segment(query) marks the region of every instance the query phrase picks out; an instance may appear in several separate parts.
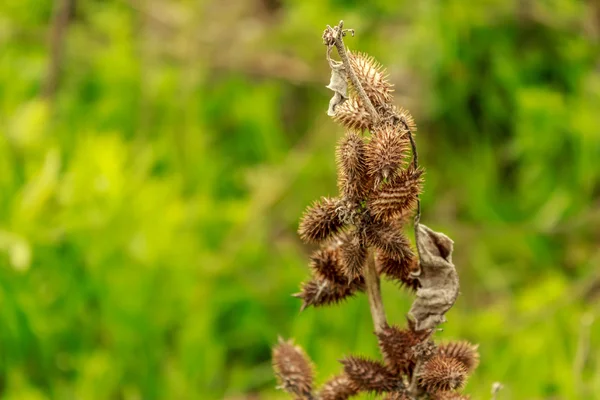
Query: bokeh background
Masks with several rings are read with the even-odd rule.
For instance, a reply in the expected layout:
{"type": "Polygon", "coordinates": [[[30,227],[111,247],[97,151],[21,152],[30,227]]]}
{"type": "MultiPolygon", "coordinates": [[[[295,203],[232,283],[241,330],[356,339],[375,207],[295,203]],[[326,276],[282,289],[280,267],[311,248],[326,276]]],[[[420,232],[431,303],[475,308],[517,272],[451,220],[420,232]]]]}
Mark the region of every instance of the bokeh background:
{"type": "MultiPolygon", "coordinates": [[[[317,364],[319,383],[340,370],[337,360],[349,353],[378,356],[366,299],[363,295],[334,308],[299,310],[299,301],[289,296],[307,276],[308,249],[295,235],[301,211],[317,197],[336,193],[334,147],[343,130],[326,117],[329,73],[320,36],[325,26],[343,20],[358,33],[347,41],[348,47],[368,52],[386,65],[396,89],[396,103],[409,109],[417,121],[420,160],[427,170],[423,207],[423,222],[453,237],[463,292],[438,339],[463,338],[480,344],[482,363],[466,388],[477,399],[487,399],[495,380],[507,386],[497,399],[600,399],[600,3],[596,0],[441,1],[171,0],[4,0],[0,2],[0,398],[5,399],[286,399],[276,390],[270,364],[270,348],[279,335],[296,338],[317,364]]],[[[383,289],[389,320],[402,324],[412,296],[386,282],[383,289]]]]}

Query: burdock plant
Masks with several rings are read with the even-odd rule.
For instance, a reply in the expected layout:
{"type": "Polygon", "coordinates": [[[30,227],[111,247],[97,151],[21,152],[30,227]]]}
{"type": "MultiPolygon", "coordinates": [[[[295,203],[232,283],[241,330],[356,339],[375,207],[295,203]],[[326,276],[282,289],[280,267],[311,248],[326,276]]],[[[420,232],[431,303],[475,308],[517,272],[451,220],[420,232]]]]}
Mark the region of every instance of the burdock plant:
{"type": "Polygon", "coordinates": [[[331,69],[331,80],[328,86],[335,93],[329,104],[328,114],[347,130],[337,149],[339,197],[322,198],[307,209],[300,222],[299,235],[303,241],[321,245],[310,258],[311,278],[302,284],[300,292],[294,296],[302,300],[302,309],[336,304],[360,292],[366,292],[382,359],[374,360],[356,356],[348,356],[341,360],[342,372],[328,381],[318,391],[313,385],[313,365],[301,348],[288,341],[280,340],[273,350],[273,366],[281,388],[300,399],[343,400],[365,391],[381,395],[388,399],[467,399],[460,391],[478,363],[477,347],[465,341],[436,344],[431,339],[439,324],[446,321],[445,314],[453,305],[459,293],[459,280],[452,261],[453,241],[445,235],[434,231],[420,223],[421,212],[419,197],[423,182],[423,169],[419,167],[414,134],[416,129],[413,119],[407,111],[393,105],[392,88],[382,67],[368,55],[347,51],[342,39],[353,30],[344,29],[342,21],[336,27],[327,26],[323,35],[327,59],[331,69]],[[415,294],[415,299],[407,315],[407,327],[388,325],[380,292],[381,276],[399,283],[415,294]],[[416,253],[404,231],[412,218],[416,253]],[[330,55],[335,47],[341,61],[333,60],[330,55]]]}

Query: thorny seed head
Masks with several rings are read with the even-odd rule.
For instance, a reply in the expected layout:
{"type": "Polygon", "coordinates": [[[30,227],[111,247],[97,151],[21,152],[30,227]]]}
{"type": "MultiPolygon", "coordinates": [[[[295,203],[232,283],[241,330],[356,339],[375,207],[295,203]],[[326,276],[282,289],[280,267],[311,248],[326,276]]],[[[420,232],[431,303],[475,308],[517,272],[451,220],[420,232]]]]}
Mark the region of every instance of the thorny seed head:
{"type": "Polygon", "coordinates": [[[423,169],[415,169],[411,166],[391,179],[391,182],[384,184],[379,188],[371,193],[368,203],[369,210],[376,220],[389,220],[404,216],[414,209],[420,193],[421,193],[423,181],[422,177],[423,169]]]}
{"type": "Polygon", "coordinates": [[[332,378],[325,383],[320,391],[320,400],[346,400],[355,395],[359,392],[355,385],[354,386],[347,376],[342,374],[332,378]]]}
{"type": "Polygon", "coordinates": [[[344,372],[350,380],[360,391],[373,392],[379,393],[402,389],[403,385],[401,377],[392,373],[380,362],[360,357],[350,356],[340,361],[344,366],[344,372]]]}
{"type": "Polygon", "coordinates": [[[335,114],[333,117],[334,121],[335,121],[349,130],[353,131],[362,132],[370,129],[373,123],[372,118],[370,115],[358,99],[351,98],[335,108],[335,114]]]}
{"type": "Polygon", "coordinates": [[[477,367],[479,363],[479,354],[477,350],[478,346],[472,344],[467,341],[458,341],[454,342],[450,342],[439,345],[439,353],[444,356],[456,359],[464,365],[468,373],[473,372],[477,367]]]}
{"type": "Polygon", "coordinates": [[[350,64],[361,84],[370,101],[376,106],[384,104],[391,104],[392,100],[393,85],[388,82],[386,70],[372,57],[363,53],[350,52],[348,56],[350,64]]]}
{"type": "Polygon", "coordinates": [[[337,232],[342,228],[343,224],[339,214],[339,208],[344,206],[339,199],[333,199],[322,197],[320,201],[316,202],[306,210],[300,223],[298,232],[302,240],[306,242],[319,242],[329,237],[337,232]]]}
{"type": "Polygon", "coordinates": [[[374,178],[376,188],[381,183],[390,181],[394,179],[398,173],[400,168],[407,165],[406,159],[410,144],[406,135],[396,127],[385,125],[375,130],[371,139],[367,146],[367,151],[366,162],[368,170],[368,174],[374,178]]]}
{"type": "Polygon", "coordinates": [[[358,231],[354,230],[341,235],[343,243],[340,247],[342,266],[344,273],[350,282],[351,281],[361,277],[363,273],[363,269],[367,255],[367,248],[358,231]]]}
{"type": "Polygon", "coordinates": [[[287,392],[292,393],[303,398],[311,396],[313,389],[313,368],[310,361],[302,349],[298,346],[294,345],[292,341],[285,341],[279,337],[279,343],[274,347],[272,355],[273,368],[281,386],[287,392]]]}
{"type": "Polygon", "coordinates": [[[376,264],[379,273],[384,275],[388,279],[398,282],[401,286],[405,286],[411,290],[416,291],[420,285],[417,279],[415,279],[411,273],[418,271],[418,261],[411,248],[406,248],[404,255],[400,260],[395,259],[380,251],[376,255],[376,264]]]}
{"type": "Polygon", "coordinates": [[[428,341],[430,333],[425,331],[417,332],[410,329],[401,329],[395,326],[392,326],[385,329],[377,335],[384,360],[389,370],[396,375],[402,374],[407,375],[411,375],[418,358],[418,346],[422,343],[428,341]]]}
{"type": "Polygon", "coordinates": [[[429,392],[434,393],[440,391],[450,391],[460,389],[464,386],[468,375],[467,369],[462,363],[455,359],[438,354],[423,364],[418,376],[419,384],[429,392]]]}

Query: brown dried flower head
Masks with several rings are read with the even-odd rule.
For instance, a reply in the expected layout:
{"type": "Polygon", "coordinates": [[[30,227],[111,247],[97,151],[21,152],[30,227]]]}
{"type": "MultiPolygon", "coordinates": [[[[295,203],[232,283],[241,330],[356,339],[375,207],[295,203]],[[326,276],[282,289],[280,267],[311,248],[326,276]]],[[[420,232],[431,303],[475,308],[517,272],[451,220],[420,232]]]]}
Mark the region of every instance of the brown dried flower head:
{"type": "Polygon", "coordinates": [[[402,388],[402,382],[401,377],[392,373],[380,362],[363,358],[362,357],[350,356],[340,361],[344,366],[344,372],[350,380],[360,391],[381,393],[396,390],[402,388]]]}
{"type": "Polygon", "coordinates": [[[335,114],[333,117],[334,121],[335,121],[349,130],[360,132],[368,130],[372,127],[372,119],[369,113],[364,108],[358,99],[353,99],[351,98],[335,108],[335,114]]]}
{"type": "Polygon", "coordinates": [[[310,258],[310,266],[316,278],[325,279],[335,283],[343,285],[349,283],[343,272],[341,267],[340,252],[339,247],[331,245],[314,251],[310,258]]]}
{"type": "Polygon", "coordinates": [[[375,219],[384,221],[397,218],[406,215],[413,210],[415,206],[422,188],[423,180],[422,178],[423,170],[410,167],[394,177],[390,183],[383,185],[371,194],[368,203],[369,210],[375,219]]]}
{"type": "Polygon", "coordinates": [[[408,150],[410,149],[410,143],[407,136],[404,132],[399,130],[397,126],[384,125],[374,131],[371,140],[367,146],[366,162],[369,176],[375,177],[375,184],[377,187],[380,183],[390,181],[397,175],[399,168],[407,166],[406,158],[408,150]]]}
{"type": "Polygon", "coordinates": [[[401,286],[404,286],[414,291],[418,289],[420,285],[418,280],[414,278],[412,274],[418,271],[418,261],[411,249],[407,248],[404,252],[404,256],[399,260],[393,258],[382,252],[377,252],[376,259],[377,268],[379,273],[384,275],[388,279],[400,283],[401,286]]]}
{"type": "Polygon", "coordinates": [[[305,211],[299,226],[298,232],[302,240],[306,242],[319,242],[329,237],[339,231],[343,226],[343,222],[340,216],[340,210],[343,206],[339,199],[322,197],[320,201],[316,202],[305,211]]]}
{"type": "Polygon", "coordinates": [[[473,372],[477,367],[479,363],[479,359],[478,346],[470,343],[467,341],[457,341],[455,342],[450,342],[442,344],[438,347],[440,355],[456,359],[464,365],[468,373],[473,372]]]}
{"type": "Polygon", "coordinates": [[[347,376],[342,374],[332,378],[325,383],[320,391],[320,400],[346,400],[355,395],[359,392],[355,385],[351,382],[347,376]]]}
{"type": "Polygon", "coordinates": [[[343,242],[340,249],[343,270],[346,276],[349,280],[353,280],[362,276],[363,270],[367,255],[367,248],[361,239],[359,233],[355,230],[347,233],[343,235],[343,242]]]}
{"type": "Polygon", "coordinates": [[[298,346],[294,345],[291,340],[285,341],[280,337],[278,345],[274,347],[272,355],[273,368],[281,386],[287,392],[292,393],[302,398],[310,398],[313,391],[313,368],[310,361],[302,349],[298,346]]]}
{"type": "Polygon", "coordinates": [[[301,291],[292,296],[302,299],[303,303],[301,307],[301,311],[310,306],[318,307],[327,305],[336,304],[356,294],[356,292],[364,290],[364,282],[361,278],[345,283],[339,283],[319,278],[314,278],[301,284],[301,291]]]}
{"type": "Polygon", "coordinates": [[[418,346],[425,341],[429,340],[429,334],[431,333],[426,331],[416,332],[410,329],[401,329],[395,326],[392,326],[385,329],[377,335],[384,360],[389,370],[395,375],[403,374],[406,375],[411,375],[419,354],[418,350],[418,346]]]}
{"type": "Polygon", "coordinates": [[[467,369],[461,362],[454,358],[444,356],[438,354],[423,364],[419,374],[419,384],[429,392],[434,393],[440,391],[450,391],[460,389],[464,386],[468,375],[467,369]]]}
{"type": "Polygon", "coordinates": [[[374,222],[368,225],[366,231],[369,244],[377,248],[384,254],[392,258],[399,260],[410,256],[411,251],[410,242],[404,233],[401,221],[392,221],[390,222],[374,222]]]}
{"type": "Polygon", "coordinates": [[[372,57],[364,53],[350,52],[348,56],[350,64],[370,101],[376,106],[383,106],[392,102],[393,85],[388,82],[386,70],[372,57]]]}
{"type": "Polygon", "coordinates": [[[336,152],[336,158],[339,170],[339,186],[345,198],[352,201],[358,201],[364,198],[368,189],[368,178],[366,174],[366,146],[362,137],[357,133],[349,131],[341,140],[336,152]]]}

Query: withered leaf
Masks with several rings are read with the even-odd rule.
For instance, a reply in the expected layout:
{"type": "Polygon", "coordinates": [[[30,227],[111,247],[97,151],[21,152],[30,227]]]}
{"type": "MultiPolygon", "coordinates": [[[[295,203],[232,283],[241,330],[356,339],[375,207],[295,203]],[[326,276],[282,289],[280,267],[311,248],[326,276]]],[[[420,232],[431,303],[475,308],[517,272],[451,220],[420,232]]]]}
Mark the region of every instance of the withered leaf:
{"type": "Polygon", "coordinates": [[[444,314],[452,307],[458,297],[459,289],[459,282],[457,273],[452,261],[453,242],[450,238],[443,234],[432,230],[425,225],[419,224],[417,228],[417,236],[416,240],[420,258],[420,271],[414,275],[418,279],[421,286],[416,293],[416,298],[409,312],[409,316],[414,320],[416,330],[434,329],[438,324],[446,321],[444,314]]]}

